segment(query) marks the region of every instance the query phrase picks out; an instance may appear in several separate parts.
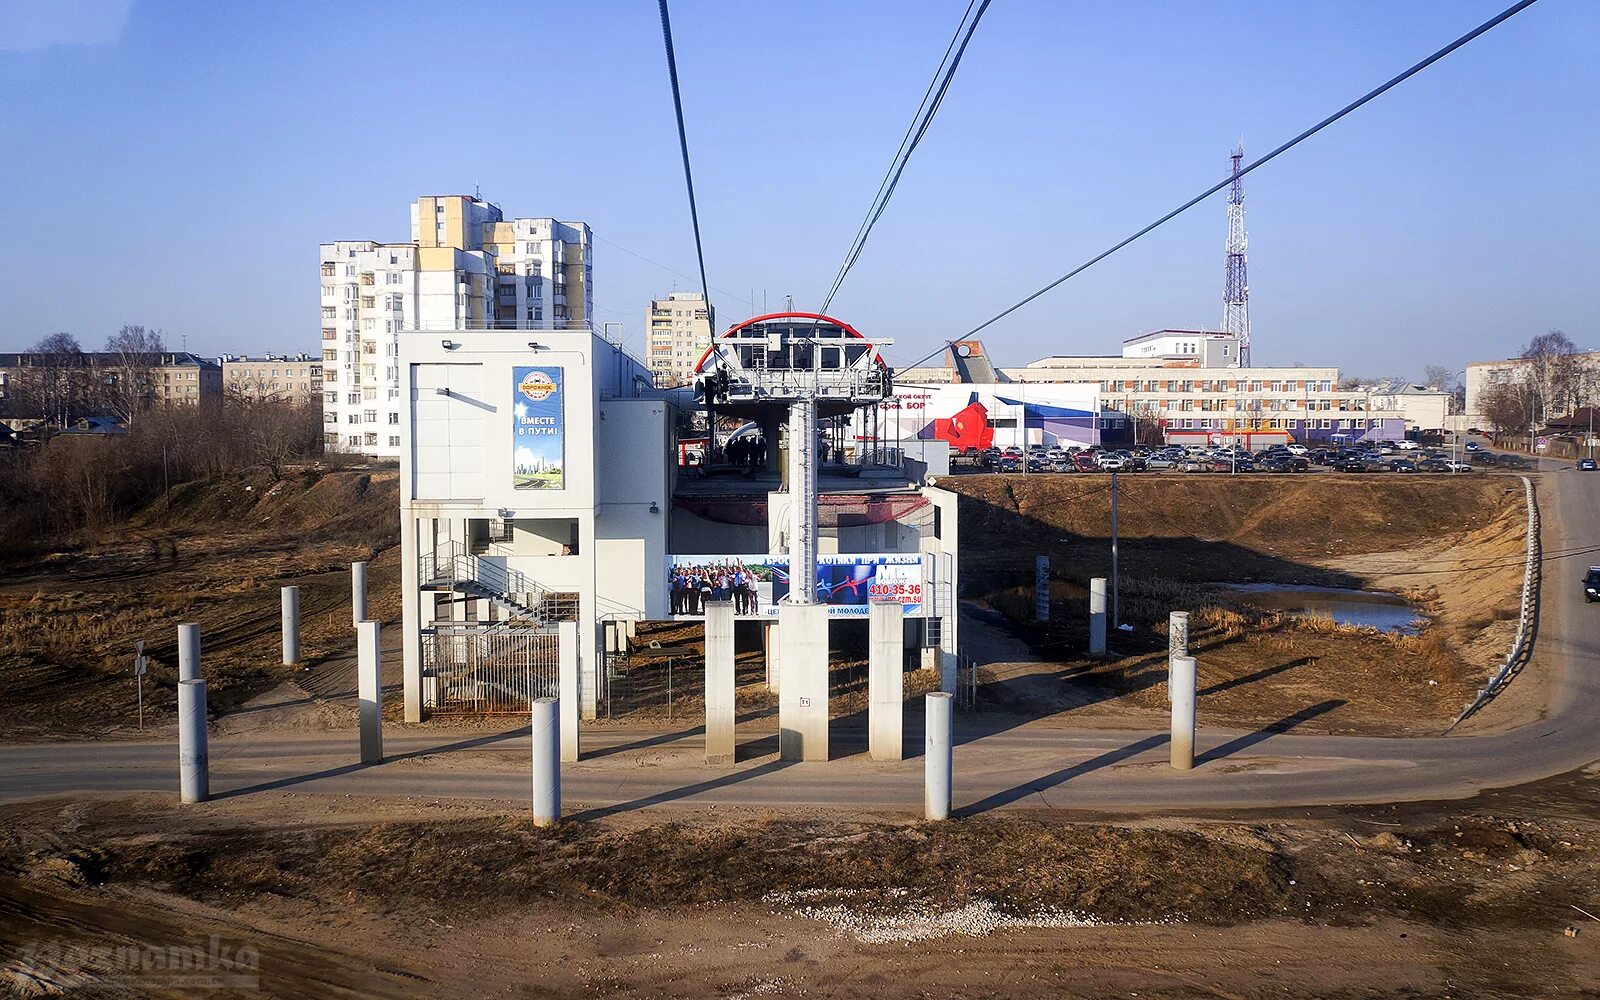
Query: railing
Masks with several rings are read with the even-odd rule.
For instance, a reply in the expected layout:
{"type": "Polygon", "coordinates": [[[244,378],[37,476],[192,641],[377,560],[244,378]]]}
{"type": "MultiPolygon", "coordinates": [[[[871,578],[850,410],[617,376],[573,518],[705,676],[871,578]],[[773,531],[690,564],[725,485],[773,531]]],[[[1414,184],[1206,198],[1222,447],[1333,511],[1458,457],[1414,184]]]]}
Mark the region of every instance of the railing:
{"type": "Polygon", "coordinates": [[[1452,729],[1478,710],[1508,684],[1531,657],[1538,610],[1540,571],[1540,517],[1531,480],[1523,475],[1527,517],[1527,551],[1517,634],[1506,659],[1449,728],[1452,729]]]}
{"type": "Polygon", "coordinates": [[[521,571],[464,552],[460,542],[450,542],[434,551],[423,553],[419,559],[419,578],[423,584],[472,585],[495,595],[505,595],[544,624],[577,619],[577,600],[572,594],[554,591],[531,579],[521,571]]]}

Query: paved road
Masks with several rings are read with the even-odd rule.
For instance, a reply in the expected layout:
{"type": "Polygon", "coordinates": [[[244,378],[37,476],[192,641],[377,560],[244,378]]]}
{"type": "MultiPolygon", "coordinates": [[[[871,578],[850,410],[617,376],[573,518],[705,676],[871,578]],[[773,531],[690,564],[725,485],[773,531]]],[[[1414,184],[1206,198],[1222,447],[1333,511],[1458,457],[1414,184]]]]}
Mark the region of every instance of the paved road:
{"type": "MultiPolygon", "coordinates": [[[[1576,581],[1600,557],[1600,475],[1561,471],[1547,475],[1541,489],[1545,553],[1542,610],[1532,671],[1549,674],[1551,707],[1541,721],[1504,733],[1415,739],[1297,735],[1294,718],[1254,733],[1201,732],[1199,767],[1184,774],[1167,768],[1165,732],[1049,728],[981,714],[959,721],[955,756],[957,807],[970,813],[1015,806],[1141,812],[1408,801],[1458,797],[1558,774],[1600,759],[1600,608],[1585,605],[1576,581]]],[[[700,736],[695,729],[585,733],[585,761],[562,770],[567,812],[667,806],[827,806],[912,812],[920,810],[922,763],[916,757],[894,765],[865,760],[861,732],[835,725],[836,761],[786,766],[774,760],[775,730],[771,719],[740,724],[741,763],[731,768],[706,768],[699,762],[700,736]]],[[[295,791],[404,797],[526,799],[528,743],[525,734],[515,732],[474,737],[410,736],[387,741],[388,761],[372,768],[355,764],[354,733],[322,737],[238,737],[212,741],[212,788],[223,797],[291,787],[295,791]]],[[[175,746],[169,742],[35,745],[0,747],[0,800],[79,792],[176,791],[175,746]]],[[[913,705],[907,718],[908,746],[920,746],[920,720],[913,705]]]]}

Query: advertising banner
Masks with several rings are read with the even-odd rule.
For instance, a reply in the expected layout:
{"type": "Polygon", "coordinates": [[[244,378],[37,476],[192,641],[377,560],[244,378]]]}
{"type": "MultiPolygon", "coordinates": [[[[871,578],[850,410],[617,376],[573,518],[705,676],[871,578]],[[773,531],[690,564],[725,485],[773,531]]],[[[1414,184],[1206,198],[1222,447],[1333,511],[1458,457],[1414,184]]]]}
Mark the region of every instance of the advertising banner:
{"type": "Polygon", "coordinates": [[[518,366],[513,368],[513,484],[515,489],[559,490],[564,488],[564,418],[562,368],[518,366]]]}
{"type": "MultiPolygon", "coordinates": [[[[736,618],[776,618],[779,604],[791,591],[788,554],[773,555],[668,555],[667,570],[670,613],[676,618],[703,618],[706,600],[733,600],[736,618]]],[[[871,600],[892,600],[901,604],[906,615],[923,615],[923,580],[922,555],[915,553],[818,555],[814,601],[827,605],[829,617],[866,617],[871,600]]]]}

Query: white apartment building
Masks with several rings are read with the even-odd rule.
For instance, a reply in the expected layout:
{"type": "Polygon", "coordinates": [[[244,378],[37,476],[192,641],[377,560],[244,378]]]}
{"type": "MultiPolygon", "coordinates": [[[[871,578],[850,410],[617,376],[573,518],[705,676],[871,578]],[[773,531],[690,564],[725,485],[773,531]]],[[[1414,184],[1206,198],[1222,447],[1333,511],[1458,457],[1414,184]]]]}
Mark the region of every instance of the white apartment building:
{"type": "MultiPolygon", "coordinates": [[[[1468,363],[1465,369],[1465,421],[1476,426],[1486,423],[1483,407],[1486,393],[1497,385],[1525,383],[1536,369],[1536,362],[1525,358],[1511,358],[1500,360],[1468,363]]],[[[1593,393],[1600,384],[1600,351],[1579,352],[1571,357],[1575,372],[1573,382],[1587,393],[1593,393]]],[[[1551,417],[1563,415],[1554,412],[1551,417]]]]}
{"type": "Polygon", "coordinates": [[[692,382],[696,365],[710,345],[712,331],[705,297],[702,293],[674,291],[667,298],[651,300],[646,316],[646,362],[660,387],[674,387],[692,382]]]}
{"type": "Polygon", "coordinates": [[[222,372],[223,391],[228,395],[255,400],[274,400],[321,403],[323,399],[323,361],[305,354],[289,355],[268,355],[258,357],[224,355],[219,360],[222,372]]]}
{"type": "Polygon", "coordinates": [[[500,207],[472,195],[422,196],[411,207],[411,242],[342,241],[320,245],[324,436],[327,447],[382,457],[399,457],[402,437],[397,335],[404,330],[543,330],[588,329],[593,312],[592,235],[587,224],[543,218],[505,219],[500,207]]]}

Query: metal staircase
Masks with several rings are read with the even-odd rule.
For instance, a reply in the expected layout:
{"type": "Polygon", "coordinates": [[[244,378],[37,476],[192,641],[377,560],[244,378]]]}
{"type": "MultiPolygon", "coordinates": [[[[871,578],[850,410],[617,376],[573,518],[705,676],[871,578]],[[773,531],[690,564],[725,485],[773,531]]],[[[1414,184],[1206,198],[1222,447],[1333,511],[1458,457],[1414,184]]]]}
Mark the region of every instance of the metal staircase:
{"type": "Polygon", "coordinates": [[[520,572],[464,551],[459,542],[451,542],[433,552],[423,554],[420,559],[419,573],[420,587],[431,590],[446,590],[489,601],[509,614],[508,621],[491,623],[495,626],[518,627],[534,626],[554,631],[557,621],[574,620],[576,611],[571,596],[549,590],[520,572]]]}

